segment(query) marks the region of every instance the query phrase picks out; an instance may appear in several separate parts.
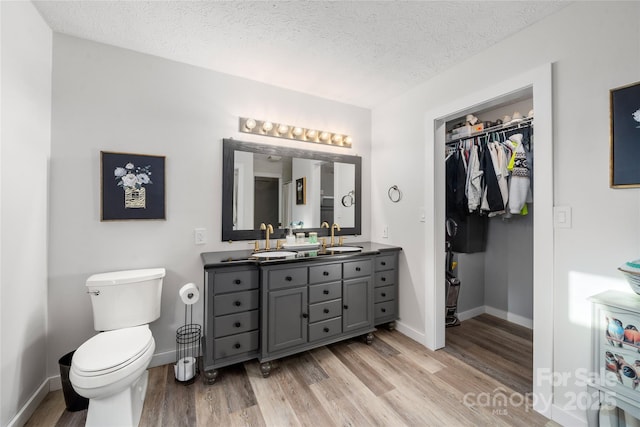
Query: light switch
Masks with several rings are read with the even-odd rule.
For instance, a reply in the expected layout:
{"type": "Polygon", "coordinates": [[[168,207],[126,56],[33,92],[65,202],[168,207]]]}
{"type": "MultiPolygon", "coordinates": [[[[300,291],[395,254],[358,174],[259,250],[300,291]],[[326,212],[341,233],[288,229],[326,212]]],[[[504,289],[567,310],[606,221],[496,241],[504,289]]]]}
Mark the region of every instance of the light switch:
{"type": "Polygon", "coordinates": [[[206,244],[207,239],[206,238],[206,229],[204,228],[197,228],[195,229],[194,230],[194,242],[197,246],[198,245],[206,244]]]}
{"type": "Polygon", "coordinates": [[[570,206],[555,206],[554,209],[554,228],[572,228],[572,210],[570,206]]]}

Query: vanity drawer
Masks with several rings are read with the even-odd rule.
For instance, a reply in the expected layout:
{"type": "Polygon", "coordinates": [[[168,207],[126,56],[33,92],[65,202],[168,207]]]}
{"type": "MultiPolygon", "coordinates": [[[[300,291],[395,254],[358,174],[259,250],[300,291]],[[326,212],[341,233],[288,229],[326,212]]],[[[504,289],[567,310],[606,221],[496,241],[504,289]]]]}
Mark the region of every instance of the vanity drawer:
{"type": "Polygon", "coordinates": [[[258,329],[259,325],[259,310],[250,310],[252,311],[243,312],[217,317],[215,318],[214,335],[217,338],[258,329]]]}
{"type": "Polygon", "coordinates": [[[374,304],[374,318],[376,319],[385,317],[390,316],[395,316],[395,301],[385,301],[387,302],[382,302],[374,304]]]}
{"type": "Polygon", "coordinates": [[[220,295],[216,295],[214,298],[214,315],[219,316],[256,309],[259,307],[259,290],[253,290],[249,291],[239,292],[220,295]]]}
{"type": "Polygon", "coordinates": [[[220,359],[257,350],[259,342],[259,333],[256,329],[256,331],[249,332],[216,339],[214,341],[214,359],[220,359]]]}
{"type": "Polygon", "coordinates": [[[342,333],[342,320],[341,316],[336,318],[331,319],[324,321],[315,323],[309,325],[309,341],[311,342],[327,338],[342,333]]]}
{"type": "Polygon", "coordinates": [[[334,317],[342,315],[342,299],[337,299],[335,300],[310,305],[309,310],[309,322],[311,323],[320,321],[334,317]]]}
{"type": "Polygon", "coordinates": [[[371,259],[360,261],[346,262],[342,265],[344,266],[343,272],[343,276],[345,279],[357,277],[367,276],[371,274],[372,268],[372,263],[371,259]]]}
{"type": "Polygon", "coordinates": [[[396,255],[386,255],[384,256],[376,256],[376,262],[375,271],[381,271],[386,270],[395,269],[396,265],[396,255]]]}
{"type": "Polygon", "coordinates": [[[375,287],[391,285],[394,285],[395,271],[391,270],[388,271],[376,272],[375,275],[375,282],[374,280],[375,287]]]}
{"type": "Polygon", "coordinates": [[[309,303],[313,304],[314,303],[331,300],[342,297],[342,282],[335,282],[333,283],[329,283],[317,285],[309,286],[309,303]]]}
{"type": "Polygon", "coordinates": [[[316,266],[309,267],[309,284],[327,282],[339,280],[342,278],[342,266],[338,263],[334,263],[336,264],[331,264],[316,266]]]}
{"type": "Polygon", "coordinates": [[[272,270],[268,272],[269,290],[271,290],[307,284],[307,267],[302,267],[298,268],[292,268],[272,270]]]}
{"type": "Polygon", "coordinates": [[[258,270],[240,270],[238,271],[234,271],[218,273],[215,273],[214,280],[214,293],[217,294],[241,291],[252,289],[257,289],[259,285],[258,274],[258,270]]]}
{"type": "Polygon", "coordinates": [[[374,303],[378,303],[386,301],[390,301],[394,300],[396,296],[395,293],[395,288],[392,284],[391,286],[386,286],[378,287],[374,289],[374,303]]]}

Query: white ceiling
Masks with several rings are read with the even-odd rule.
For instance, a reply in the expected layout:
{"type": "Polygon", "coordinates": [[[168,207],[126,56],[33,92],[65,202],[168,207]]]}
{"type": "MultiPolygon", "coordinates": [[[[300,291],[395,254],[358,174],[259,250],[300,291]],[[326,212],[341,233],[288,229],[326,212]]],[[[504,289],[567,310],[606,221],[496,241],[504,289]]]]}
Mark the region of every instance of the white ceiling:
{"type": "Polygon", "coordinates": [[[162,57],[322,97],[370,108],[429,79],[441,71],[490,46],[566,6],[564,1],[33,1],[38,10],[54,31],[162,57]]]}

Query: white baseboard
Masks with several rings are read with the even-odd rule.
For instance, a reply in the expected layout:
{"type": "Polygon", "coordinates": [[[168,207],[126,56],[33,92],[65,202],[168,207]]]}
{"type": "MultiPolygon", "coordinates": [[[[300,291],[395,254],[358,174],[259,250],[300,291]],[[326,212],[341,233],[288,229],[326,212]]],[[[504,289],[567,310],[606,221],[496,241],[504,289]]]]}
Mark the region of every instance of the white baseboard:
{"type": "Polygon", "coordinates": [[[519,325],[533,330],[533,320],[525,317],[489,306],[484,306],[477,307],[457,314],[460,321],[466,320],[485,313],[519,325]]]}
{"type": "Polygon", "coordinates": [[[46,379],[38,388],[36,391],[26,403],[7,425],[7,427],[22,427],[29,419],[45,398],[50,390],[49,387],[49,379],[46,379]]]}
{"type": "Polygon", "coordinates": [[[553,421],[565,427],[587,427],[587,421],[573,413],[561,408],[555,404],[551,406],[551,416],[553,421]]]}
{"type": "Polygon", "coordinates": [[[396,330],[423,345],[425,345],[426,337],[424,333],[418,331],[399,321],[396,321],[396,330]]]}

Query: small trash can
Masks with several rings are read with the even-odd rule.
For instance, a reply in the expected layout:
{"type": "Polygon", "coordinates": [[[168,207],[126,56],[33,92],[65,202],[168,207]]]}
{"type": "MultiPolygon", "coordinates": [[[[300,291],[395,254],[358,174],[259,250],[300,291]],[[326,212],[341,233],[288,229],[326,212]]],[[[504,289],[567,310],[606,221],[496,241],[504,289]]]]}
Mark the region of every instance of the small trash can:
{"type": "Polygon", "coordinates": [[[66,409],[72,412],[88,409],[89,399],[81,396],[75,392],[69,378],[69,374],[73,355],[75,351],[73,351],[63,356],[59,359],[59,364],[60,374],[66,409]]]}

